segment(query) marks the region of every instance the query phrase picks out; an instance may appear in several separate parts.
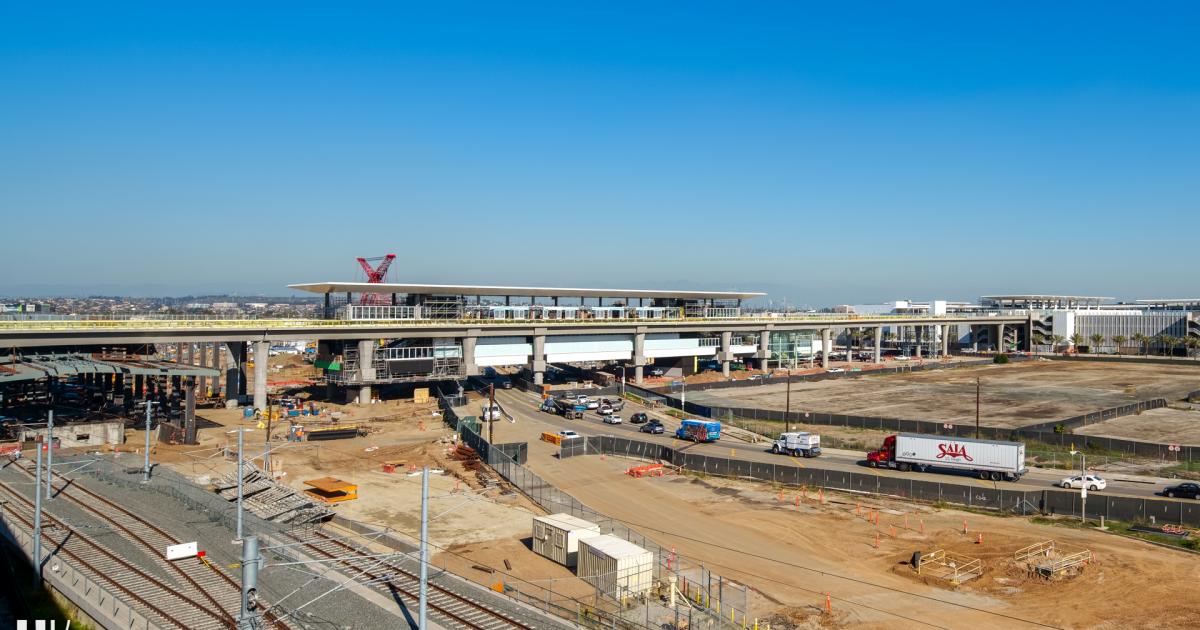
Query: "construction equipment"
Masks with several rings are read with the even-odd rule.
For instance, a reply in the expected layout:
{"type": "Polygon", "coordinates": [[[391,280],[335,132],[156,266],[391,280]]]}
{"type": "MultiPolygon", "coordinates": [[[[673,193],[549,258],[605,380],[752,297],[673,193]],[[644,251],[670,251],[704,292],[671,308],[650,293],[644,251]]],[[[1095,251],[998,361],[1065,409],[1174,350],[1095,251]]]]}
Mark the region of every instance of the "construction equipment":
{"type": "MultiPolygon", "coordinates": [[[[382,284],[386,278],[388,270],[395,258],[396,254],[388,254],[384,256],[368,258],[358,256],[357,261],[367,275],[367,284],[382,284]],[[379,260],[377,267],[371,264],[379,260]]],[[[360,305],[383,305],[387,303],[387,295],[373,293],[363,293],[360,297],[360,305]]]]}

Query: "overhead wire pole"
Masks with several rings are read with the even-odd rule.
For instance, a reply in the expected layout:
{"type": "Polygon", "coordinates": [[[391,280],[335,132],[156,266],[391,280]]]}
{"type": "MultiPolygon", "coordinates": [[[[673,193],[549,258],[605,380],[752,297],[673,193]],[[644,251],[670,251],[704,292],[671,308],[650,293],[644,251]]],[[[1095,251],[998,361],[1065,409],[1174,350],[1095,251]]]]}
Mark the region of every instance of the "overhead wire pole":
{"type": "Polygon", "coordinates": [[[45,495],[47,500],[52,499],[52,470],[53,448],[54,439],[53,435],[54,429],[54,412],[51,408],[48,413],[48,422],[46,444],[47,442],[46,483],[45,495]]]}
{"type": "Polygon", "coordinates": [[[41,488],[42,458],[42,451],[39,445],[36,460],[35,497],[35,508],[33,530],[34,587],[41,586],[42,567],[41,556],[41,517],[42,513],[41,488]]]}
{"type": "Polygon", "coordinates": [[[151,425],[152,401],[146,400],[145,441],[145,448],[143,474],[143,482],[149,482],[151,473],[150,455],[151,433],[151,425]]]}
{"type": "Polygon", "coordinates": [[[237,525],[236,538],[239,542],[243,540],[243,485],[244,480],[243,465],[244,427],[239,426],[238,430],[237,473],[238,478],[237,482],[237,525]]]}
{"type": "Polygon", "coordinates": [[[429,468],[424,466],[422,474],[421,523],[420,542],[420,573],[419,596],[419,630],[426,630],[427,610],[428,564],[428,516],[429,468]]]}
{"type": "Polygon", "coordinates": [[[975,427],[975,439],[980,439],[980,412],[981,390],[981,381],[979,377],[977,377],[976,400],[975,427]]]}

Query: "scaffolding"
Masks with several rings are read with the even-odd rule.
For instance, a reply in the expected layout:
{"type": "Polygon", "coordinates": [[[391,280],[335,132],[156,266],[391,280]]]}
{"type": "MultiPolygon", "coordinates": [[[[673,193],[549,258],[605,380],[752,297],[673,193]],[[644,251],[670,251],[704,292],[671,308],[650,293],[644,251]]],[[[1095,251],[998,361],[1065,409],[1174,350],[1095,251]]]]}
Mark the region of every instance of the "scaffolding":
{"type": "Polygon", "coordinates": [[[463,296],[447,295],[427,295],[422,304],[422,313],[426,319],[459,319],[463,317],[465,300],[463,296]]]}

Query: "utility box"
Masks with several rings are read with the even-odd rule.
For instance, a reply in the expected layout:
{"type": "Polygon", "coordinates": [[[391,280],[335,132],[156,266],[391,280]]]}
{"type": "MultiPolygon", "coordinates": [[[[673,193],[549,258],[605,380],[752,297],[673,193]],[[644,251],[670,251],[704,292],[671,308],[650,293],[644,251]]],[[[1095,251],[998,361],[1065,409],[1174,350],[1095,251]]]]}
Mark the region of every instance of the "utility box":
{"type": "Polygon", "coordinates": [[[619,600],[645,595],[652,588],[654,571],[654,557],[652,553],[635,544],[611,535],[600,535],[579,541],[577,576],[591,584],[604,593],[619,600]]]}
{"type": "Polygon", "coordinates": [[[546,516],[538,516],[533,519],[532,551],[567,567],[572,567],[576,565],[579,540],[600,535],[600,529],[598,525],[565,513],[559,513],[546,516]]]}

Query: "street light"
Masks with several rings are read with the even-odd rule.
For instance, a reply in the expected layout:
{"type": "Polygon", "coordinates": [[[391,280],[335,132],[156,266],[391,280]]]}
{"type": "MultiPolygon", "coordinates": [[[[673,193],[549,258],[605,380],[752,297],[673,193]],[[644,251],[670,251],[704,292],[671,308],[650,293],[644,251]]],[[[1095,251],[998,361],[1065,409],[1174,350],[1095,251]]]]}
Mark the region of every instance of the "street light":
{"type": "Polygon", "coordinates": [[[785,411],[785,430],[790,433],[790,391],[792,370],[790,365],[787,369],[786,396],[785,411]]]}
{"type": "Polygon", "coordinates": [[[1073,449],[1069,452],[1073,456],[1077,454],[1081,456],[1081,472],[1080,485],[1081,507],[1081,523],[1086,523],[1086,509],[1087,487],[1086,464],[1086,453],[1073,449]]]}

